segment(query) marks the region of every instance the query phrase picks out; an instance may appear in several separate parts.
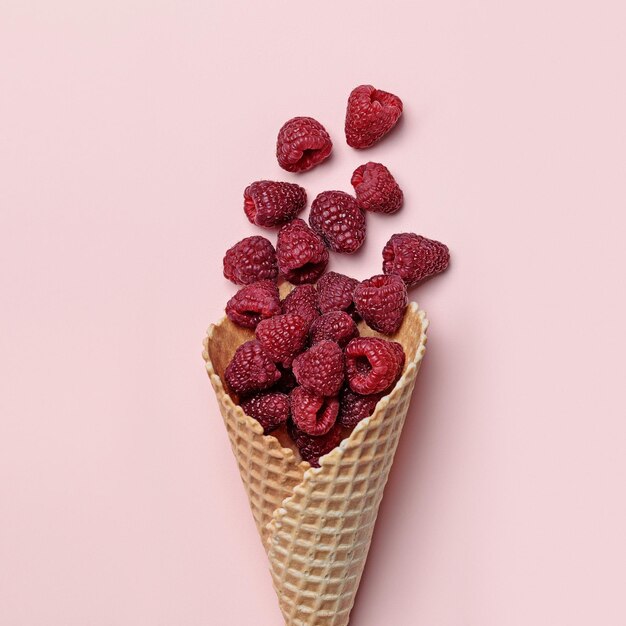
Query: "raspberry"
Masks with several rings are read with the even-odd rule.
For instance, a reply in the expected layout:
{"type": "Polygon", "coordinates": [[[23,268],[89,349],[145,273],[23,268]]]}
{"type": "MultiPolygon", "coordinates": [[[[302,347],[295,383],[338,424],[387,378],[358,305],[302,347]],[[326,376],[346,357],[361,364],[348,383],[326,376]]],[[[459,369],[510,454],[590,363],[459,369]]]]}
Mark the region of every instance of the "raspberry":
{"type": "Polygon", "coordinates": [[[401,370],[404,366],[405,360],[405,354],[404,349],[401,343],[394,341],[390,341],[391,347],[396,353],[398,358],[401,363],[401,370]]]}
{"type": "Polygon", "coordinates": [[[281,228],[278,234],[277,250],[278,266],[281,274],[285,279],[294,284],[310,283],[315,282],[324,271],[328,263],[329,257],[328,250],[319,236],[310,229],[302,219],[297,218],[281,228]]]}
{"type": "Polygon", "coordinates": [[[361,209],[376,212],[390,214],[397,212],[401,208],[403,201],[403,192],[388,169],[380,163],[368,162],[355,170],[352,176],[351,183],[355,190],[357,203],[361,209]]]}
{"type": "Polygon", "coordinates": [[[445,270],[449,263],[449,248],[444,244],[413,233],[400,233],[392,236],[383,249],[383,272],[400,276],[408,286],[412,286],[445,270]]]}
{"type": "Polygon", "coordinates": [[[314,467],[320,467],[320,458],[325,455],[338,446],[342,438],[342,430],[337,424],[330,429],[329,432],[321,436],[312,436],[298,429],[292,421],[288,421],[288,432],[300,452],[302,459],[308,462],[314,467]]]}
{"type": "Polygon", "coordinates": [[[253,340],[244,343],[237,349],[224,373],[225,380],[233,392],[239,395],[246,395],[257,391],[261,391],[270,387],[280,379],[280,372],[262,347],[259,341],[253,340]]]}
{"type": "Polygon", "coordinates": [[[344,347],[350,340],[358,335],[358,330],[354,321],[350,315],[343,311],[331,311],[316,319],[311,326],[310,333],[311,343],[314,344],[324,340],[331,340],[336,342],[340,347],[344,347]]]}
{"type": "Polygon", "coordinates": [[[244,190],[244,210],[250,222],[258,226],[265,227],[279,226],[289,222],[305,207],[307,198],[305,189],[293,183],[262,180],[253,183],[244,190]]]}
{"type": "Polygon", "coordinates": [[[302,172],[310,169],[323,161],[330,155],[332,148],[332,142],[328,133],[322,125],[314,119],[309,117],[295,117],[286,122],[279,131],[277,140],[276,153],[279,165],[284,169],[291,172],[302,172]]]}
{"type": "Polygon", "coordinates": [[[318,436],[326,434],[334,425],[336,421],[339,409],[339,402],[337,397],[326,397],[317,395],[307,390],[303,387],[296,387],[290,395],[292,418],[297,428],[309,435],[318,436]]]}
{"type": "Polygon", "coordinates": [[[347,376],[349,385],[352,391],[362,395],[376,394],[388,390],[399,378],[404,367],[405,355],[401,344],[376,337],[360,337],[352,340],[347,346],[345,351],[347,376]]]}
{"type": "Polygon", "coordinates": [[[365,215],[359,208],[355,199],[347,193],[340,191],[327,191],[319,194],[312,203],[309,216],[309,224],[324,240],[331,250],[340,253],[352,254],[358,250],[364,242],[366,232],[365,215]]]}
{"type": "Polygon", "coordinates": [[[310,284],[304,284],[294,288],[285,298],[282,302],[282,309],[283,313],[296,313],[305,318],[309,326],[319,316],[319,312],[317,308],[317,301],[318,297],[316,287],[310,284]]]}
{"type": "Polygon", "coordinates": [[[393,275],[376,275],[369,279],[361,282],[355,289],[354,298],[356,309],[365,321],[372,329],[385,334],[393,334],[398,330],[403,320],[408,299],[406,286],[400,277],[393,275]]]}
{"type": "Polygon", "coordinates": [[[275,279],[278,274],[277,259],[275,250],[270,241],[263,236],[251,236],[242,240],[226,251],[223,261],[223,273],[226,278],[237,284],[247,284],[266,279],[275,279]]]}
{"type": "Polygon", "coordinates": [[[348,387],[344,387],[340,396],[340,408],[338,418],[338,422],[344,427],[349,428],[353,428],[362,420],[372,415],[379,400],[383,397],[384,393],[379,393],[368,395],[357,394],[348,387]]]}
{"type": "Polygon", "coordinates": [[[241,402],[241,406],[244,412],[251,417],[257,420],[262,426],[266,435],[278,428],[281,424],[286,423],[290,416],[290,401],[289,396],[283,393],[273,392],[268,392],[255,395],[241,402]]]}
{"type": "Polygon", "coordinates": [[[370,85],[361,85],[353,90],[349,96],[345,124],[345,132],[348,145],[355,148],[366,148],[377,142],[394,127],[402,113],[403,107],[402,101],[396,96],[390,93],[376,89],[370,85]]]}
{"type": "Polygon", "coordinates": [[[281,309],[278,290],[276,284],[270,280],[264,280],[243,287],[229,300],[226,306],[226,314],[235,324],[247,328],[255,328],[260,321],[281,313],[281,309]]]}
{"type": "Polygon", "coordinates": [[[260,322],[256,328],[256,337],[272,360],[276,363],[280,363],[284,366],[289,366],[294,358],[305,346],[307,339],[309,325],[305,319],[297,314],[281,314],[260,322]]]}
{"type": "Polygon", "coordinates": [[[338,394],[344,379],[344,359],[342,351],[338,344],[329,340],[325,340],[313,345],[310,349],[296,357],[293,362],[293,372],[299,384],[315,394],[326,396],[334,396],[338,394]]]}
{"type": "Polygon", "coordinates": [[[342,274],[332,271],[323,275],[319,280],[317,284],[317,298],[319,310],[323,313],[339,310],[344,310],[351,314],[354,310],[353,293],[359,281],[342,274]]]}

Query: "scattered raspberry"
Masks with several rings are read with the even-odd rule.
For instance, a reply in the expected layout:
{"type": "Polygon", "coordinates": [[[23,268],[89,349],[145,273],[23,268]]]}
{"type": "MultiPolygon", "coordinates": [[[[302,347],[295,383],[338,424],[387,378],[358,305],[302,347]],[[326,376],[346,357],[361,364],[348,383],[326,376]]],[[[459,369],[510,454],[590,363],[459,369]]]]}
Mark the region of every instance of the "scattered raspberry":
{"type": "Polygon", "coordinates": [[[331,340],[337,343],[341,347],[345,347],[350,340],[358,335],[358,330],[354,321],[350,315],[343,311],[332,311],[317,318],[311,326],[310,333],[311,343],[314,344],[324,340],[331,340]]]}
{"type": "Polygon", "coordinates": [[[309,435],[318,436],[326,434],[334,425],[336,421],[339,409],[339,402],[337,397],[326,397],[314,394],[302,387],[296,387],[290,395],[292,418],[297,428],[309,435]]]}
{"type": "Polygon", "coordinates": [[[291,172],[302,172],[310,169],[323,161],[330,155],[332,148],[332,142],[328,133],[322,125],[314,119],[309,117],[295,117],[284,124],[278,134],[276,152],[279,165],[284,169],[291,172]]]}
{"type": "Polygon", "coordinates": [[[329,257],[328,250],[319,236],[310,229],[302,219],[297,218],[281,228],[278,234],[277,251],[278,264],[281,275],[287,280],[294,284],[311,283],[316,281],[324,271],[328,263],[329,257]]]}
{"type": "Polygon", "coordinates": [[[291,369],[280,366],[282,365],[277,365],[279,371],[281,376],[277,383],[276,383],[272,389],[277,392],[288,394],[297,386],[297,382],[293,373],[291,369]]]}
{"type": "Polygon", "coordinates": [[[296,357],[293,362],[293,371],[299,384],[315,394],[326,396],[334,396],[338,394],[344,379],[344,359],[342,351],[338,344],[329,340],[325,340],[313,345],[310,349],[296,357]]]}
{"type": "Polygon", "coordinates": [[[340,253],[352,254],[358,250],[364,242],[366,232],[365,215],[359,208],[355,199],[347,193],[340,191],[327,191],[319,194],[312,203],[309,216],[309,223],[313,230],[322,237],[331,250],[340,253]]]}
{"type": "Polygon", "coordinates": [[[266,435],[278,428],[281,424],[286,423],[290,416],[290,401],[289,396],[283,393],[271,392],[256,394],[240,403],[244,413],[257,420],[262,426],[266,435]]]}
{"type": "Polygon", "coordinates": [[[353,90],[349,97],[345,125],[345,132],[348,145],[355,148],[366,148],[377,142],[394,127],[402,113],[403,107],[402,101],[396,96],[387,92],[375,89],[372,85],[361,85],[353,90]]]}
{"type": "Polygon", "coordinates": [[[282,309],[283,313],[296,313],[305,318],[309,326],[320,315],[317,306],[317,301],[318,297],[315,285],[309,284],[304,284],[296,287],[288,294],[282,302],[282,309]]]}
{"type": "Polygon", "coordinates": [[[377,404],[384,394],[380,393],[365,395],[357,394],[348,387],[344,387],[340,396],[340,408],[338,418],[338,422],[344,427],[349,428],[353,428],[362,420],[372,415],[375,409],[377,404]]]}
{"type": "Polygon", "coordinates": [[[261,391],[270,387],[280,379],[280,372],[258,341],[254,340],[243,343],[237,350],[224,373],[225,379],[232,391],[239,395],[246,395],[257,391],[261,391]]]}
{"type": "Polygon", "coordinates": [[[281,313],[281,308],[277,285],[272,280],[263,280],[243,287],[229,300],[226,306],[226,314],[235,324],[247,328],[255,328],[260,321],[281,313]]]}
{"type": "Polygon", "coordinates": [[[443,271],[448,267],[450,255],[448,247],[444,244],[413,233],[400,233],[392,236],[383,249],[383,272],[400,276],[408,286],[414,285],[443,271]]]}
{"type": "Polygon", "coordinates": [[[280,363],[284,366],[289,366],[294,358],[304,347],[307,341],[309,325],[305,319],[297,314],[281,314],[260,322],[256,328],[256,337],[272,360],[276,363],[280,363]]]}
{"type": "Polygon", "coordinates": [[[354,294],[354,299],[357,311],[372,329],[385,334],[393,334],[398,330],[403,320],[408,300],[406,286],[400,277],[393,275],[376,275],[369,279],[361,282],[356,288],[354,294]]]}
{"type": "Polygon", "coordinates": [[[331,271],[323,275],[319,280],[317,284],[317,300],[319,309],[323,314],[331,311],[342,310],[352,314],[354,310],[353,294],[356,287],[359,283],[357,280],[336,272],[331,271]]]}
{"type": "Polygon", "coordinates": [[[388,390],[400,377],[405,361],[404,351],[401,345],[394,346],[395,343],[381,338],[369,337],[360,337],[352,340],[347,346],[345,351],[347,376],[349,385],[353,392],[363,395],[375,394],[388,390]]]}
{"type": "Polygon", "coordinates": [[[275,279],[278,274],[276,251],[269,240],[261,236],[251,236],[242,240],[226,251],[223,261],[223,273],[226,278],[237,284],[247,284],[266,279],[275,279]]]}
{"type": "Polygon", "coordinates": [[[244,190],[244,210],[250,222],[260,227],[273,227],[285,224],[292,220],[305,207],[307,198],[305,189],[293,183],[262,180],[253,183],[244,190]]]}
{"type": "Polygon", "coordinates": [[[320,458],[325,455],[338,446],[342,438],[342,429],[337,425],[333,426],[327,434],[320,436],[312,436],[298,429],[291,419],[288,423],[288,431],[290,436],[298,448],[303,459],[308,462],[314,467],[320,467],[320,458]]]}
{"type": "Polygon", "coordinates": [[[401,208],[403,201],[403,192],[388,169],[380,163],[369,162],[356,169],[352,176],[351,183],[355,190],[357,203],[361,209],[376,212],[390,214],[397,212],[401,208]]]}

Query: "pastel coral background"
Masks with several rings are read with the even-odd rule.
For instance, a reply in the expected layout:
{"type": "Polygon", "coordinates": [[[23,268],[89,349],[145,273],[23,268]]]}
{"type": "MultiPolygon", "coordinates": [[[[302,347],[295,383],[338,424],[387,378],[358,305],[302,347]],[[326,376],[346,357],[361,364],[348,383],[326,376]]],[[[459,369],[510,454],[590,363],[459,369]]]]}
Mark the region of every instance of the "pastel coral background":
{"type": "Polygon", "coordinates": [[[241,213],[241,190],[255,178],[277,178],[302,182],[312,196],[327,188],[348,189],[352,169],[369,158],[387,163],[406,191],[406,207],[396,217],[370,216],[366,248],[356,258],[332,258],[333,267],[363,278],[379,270],[381,246],[393,232],[413,230],[448,242],[454,255],[450,271],[412,293],[432,319],[428,351],[385,498],[352,623],[356,626],[585,626],[626,624],[626,414],[624,397],[625,303],[626,55],[624,2],[460,0],[429,2],[282,2],[1,0],[0,19],[0,624],[7,626],[174,626],[277,624],[282,622],[261,548],[200,356],[202,336],[234,289],[219,274],[225,247],[254,230],[241,213]],[[365,81],[397,93],[407,105],[399,130],[367,153],[350,150],[342,138],[344,107],[350,88],[365,81]],[[301,178],[280,171],[273,156],[276,131],[285,120],[297,114],[318,117],[336,141],[332,161],[301,178]]]}

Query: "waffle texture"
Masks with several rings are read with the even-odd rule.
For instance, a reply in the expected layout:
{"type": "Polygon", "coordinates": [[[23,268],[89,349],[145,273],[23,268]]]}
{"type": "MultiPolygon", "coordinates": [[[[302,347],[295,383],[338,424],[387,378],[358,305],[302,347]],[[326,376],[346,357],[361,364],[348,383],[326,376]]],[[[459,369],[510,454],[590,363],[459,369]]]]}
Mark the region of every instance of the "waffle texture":
{"type": "MultiPolygon", "coordinates": [[[[204,357],[259,532],[268,553],[271,573],[286,626],[346,626],[364,568],[380,503],[406,415],[418,370],[425,351],[427,320],[415,303],[410,303],[402,326],[392,338],[403,344],[407,357],[403,375],[390,394],[382,398],[373,414],[359,423],[350,436],[320,461],[321,468],[313,468],[301,459],[297,450],[282,430],[263,436],[262,427],[236,404],[237,398],[228,396],[222,382],[223,371],[238,345],[251,338],[251,332],[236,326],[226,318],[209,329],[205,344],[204,357]]],[[[361,323],[361,335],[378,336],[370,328],[361,323]]]]}

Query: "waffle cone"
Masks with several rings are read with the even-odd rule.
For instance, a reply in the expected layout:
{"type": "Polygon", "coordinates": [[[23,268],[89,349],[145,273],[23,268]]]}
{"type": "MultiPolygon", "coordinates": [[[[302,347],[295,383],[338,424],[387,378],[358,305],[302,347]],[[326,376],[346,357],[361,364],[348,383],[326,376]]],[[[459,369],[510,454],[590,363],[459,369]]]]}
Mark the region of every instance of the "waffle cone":
{"type": "MultiPolygon", "coordinates": [[[[313,468],[303,460],[285,433],[281,431],[266,436],[258,422],[245,414],[237,404],[237,398],[226,393],[223,381],[223,373],[237,347],[254,336],[252,332],[234,325],[227,318],[209,327],[203,354],[258,529],[269,557],[270,569],[286,626],[347,626],[365,564],[380,503],[408,408],[416,377],[425,349],[428,320],[415,303],[410,303],[402,326],[393,338],[404,346],[407,359],[403,375],[392,391],[379,402],[373,415],[360,422],[350,435],[336,448],[320,460],[321,468],[313,468]]],[[[360,330],[363,336],[378,335],[362,322],[360,330]]]]}

